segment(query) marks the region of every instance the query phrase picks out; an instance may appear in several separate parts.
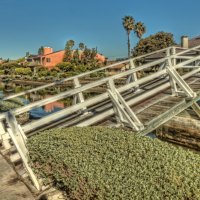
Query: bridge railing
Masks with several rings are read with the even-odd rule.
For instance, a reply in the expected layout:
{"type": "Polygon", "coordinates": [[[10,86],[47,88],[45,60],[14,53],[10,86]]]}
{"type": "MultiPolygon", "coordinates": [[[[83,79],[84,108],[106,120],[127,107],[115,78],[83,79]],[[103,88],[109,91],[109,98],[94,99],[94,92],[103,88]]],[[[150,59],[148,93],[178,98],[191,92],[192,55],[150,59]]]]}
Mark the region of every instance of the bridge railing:
{"type": "MultiPolygon", "coordinates": [[[[131,79],[126,83],[129,84],[124,87],[128,89],[132,87],[137,87],[147,81],[160,77],[165,74],[166,74],[166,69],[164,68],[159,71],[160,72],[155,73],[152,75],[145,77],[142,79],[137,79],[137,72],[159,65],[166,65],[166,63],[170,58],[173,62],[173,59],[183,59],[187,61],[181,62],[175,66],[176,69],[186,67],[192,67],[187,65],[199,60],[199,56],[191,57],[193,58],[186,56],[179,56],[193,50],[197,51],[200,47],[200,46],[198,47],[192,48],[192,50],[185,50],[176,54],[169,55],[165,57],[151,62],[135,68],[135,66],[128,70],[109,77],[105,77],[105,78],[86,84],[82,86],[77,82],[78,81],[77,76],[68,78],[69,79],[75,80],[76,84],[76,88],[72,89],[42,100],[37,101],[32,103],[13,110],[12,111],[14,115],[18,115],[23,113],[29,111],[34,108],[40,107],[46,104],[65,98],[79,94],[89,89],[106,84],[107,84],[110,79],[116,80],[117,79],[125,77],[126,78],[132,76],[132,81],[131,79]]],[[[130,66],[134,64],[133,61],[137,58],[134,58],[127,61],[125,61],[130,63],[130,66]]],[[[4,119],[6,115],[2,114],[0,116],[0,120],[4,119]]],[[[171,48],[164,49],[168,51],[172,49],[173,48],[171,48]]],[[[155,51],[158,52],[162,52],[160,51],[155,51]]],[[[148,54],[151,55],[153,54],[148,54]]],[[[139,58],[138,56],[137,59],[139,58]]]]}
{"type": "MultiPolygon", "coordinates": [[[[0,135],[6,135],[7,139],[12,139],[23,161],[28,172],[36,187],[39,188],[38,182],[34,174],[30,168],[27,159],[28,153],[26,147],[26,134],[48,124],[63,118],[76,112],[81,110],[85,113],[89,107],[108,100],[113,104],[113,107],[106,110],[83,122],[79,123],[79,126],[84,126],[93,124],[114,114],[116,115],[121,123],[127,123],[136,131],[144,130],[144,126],[138,118],[136,114],[130,108],[130,106],[150,97],[170,87],[170,85],[174,94],[182,92],[189,98],[194,98],[196,95],[186,83],[184,80],[185,79],[199,72],[200,72],[200,56],[191,54],[193,52],[200,51],[200,46],[194,48],[182,51],[177,53],[175,48],[168,48],[164,50],[168,53],[165,57],[158,59],[140,66],[136,67],[134,61],[140,57],[127,60],[119,63],[127,63],[131,66],[127,71],[121,72],[115,75],[109,76],[81,86],[78,79],[83,75],[68,78],[67,80],[74,80],[75,88],[42,100],[40,100],[2,114],[0,116],[0,135]],[[73,97],[75,96],[77,100],[74,105],[67,107],[62,110],[35,121],[30,122],[22,126],[17,123],[16,116],[25,112],[29,111],[34,108],[40,107],[49,103],[69,97],[73,97]],[[107,91],[102,94],[84,100],[84,92],[90,89],[102,85],[107,85],[107,91]],[[142,90],[142,85],[150,82],[156,79],[165,80],[158,87],[145,91],[142,90]],[[159,70],[145,76],[138,78],[137,73],[139,72],[156,66],[160,66],[159,70]],[[126,78],[127,80],[126,84],[118,87],[115,86],[115,81],[120,78],[126,78]],[[124,98],[122,93],[127,91],[132,92],[135,96],[127,101],[124,98]],[[176,70],[180,68],[190,68],[192,69],[181,76],[176,70]],[[187,53],[191,53],[188,56],[187,53]]],[[[9,148],[9,144],[7,143],[7,148],[9,148]]],[[[88,73],[84,73],[85,76],[88,73]]]]}
{"type": "MultiPolygon", "coordinates": [[[[119,65],[124,64],[132,65],[129,67],[133,67],[133,63],[138,60],[148,58],[153,56],[154,55],[158,55],[160,54],[165,57],[169,56],[173,54],[176,54],[176,56],[179,56],[179,59],[188,59],[189,57],[185,55],[187,53],[193,51],[198,52],[198,48],[200,47],[196,47],[188,49],[184,49],[180,47],[170,47],[163,49],[159,50],[143,55],[136,57],[120,62],[103,67],[90,71],[74,76],[63,79],[52,83],[46,84],[45,85],[30,89],[30,90],[25,91],[15,94],[4,97],[2,100],[7,100],[24,95],[41,90],[47,88],[55,86],[63,83],[68,81],[72,81],[75,79],[79,79],[90,75],[93,73],[94,73],[107,70],[114,68],[119,65]],[[176,53],[176,49],[179,50],[179,53],[176,53]]],[[[154,59],[157,59],[155,56],[154,59]]]]}
{"type": "Polygon", "coordinates": [[[130,64],[130,61],[134,62],[133,63],[137,60],[139,60],[156,54],[163,53],[165,54],[163,55],[167,55],[167,51],[168,52],[174,47],[170,47],[163,49],[159,50],[143,55],[129,59],[119,62],[106,66],[98,68],[98,69],[93,70],[70,77],[62,79],[63,80],[56,81],[52,83],[46,84],[45,85],[30,89],[30,90],[25,91],[5,97],[1,100],[8,100],[17,97],[34,92],[47,88],[61,84],[68,81],[73,81],[74,79],[78,79],[89,76],[90,75],[94,73],[111,69],[116,67],[117,66],[124,64],[130,64]]]}

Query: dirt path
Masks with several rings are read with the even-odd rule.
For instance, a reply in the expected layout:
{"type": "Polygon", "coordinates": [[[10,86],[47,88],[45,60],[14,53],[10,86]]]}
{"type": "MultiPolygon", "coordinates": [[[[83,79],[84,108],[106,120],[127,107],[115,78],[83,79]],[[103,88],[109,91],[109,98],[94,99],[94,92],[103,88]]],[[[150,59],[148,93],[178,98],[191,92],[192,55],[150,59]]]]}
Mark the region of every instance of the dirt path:
{"type": "Polygon", "coordinates": [[[0,153],[0,200],[33,200],[35,199],[24,183],[19,180],[18,181],[17,175],[10,165],[7,162],[2,156],[0,153]]]}

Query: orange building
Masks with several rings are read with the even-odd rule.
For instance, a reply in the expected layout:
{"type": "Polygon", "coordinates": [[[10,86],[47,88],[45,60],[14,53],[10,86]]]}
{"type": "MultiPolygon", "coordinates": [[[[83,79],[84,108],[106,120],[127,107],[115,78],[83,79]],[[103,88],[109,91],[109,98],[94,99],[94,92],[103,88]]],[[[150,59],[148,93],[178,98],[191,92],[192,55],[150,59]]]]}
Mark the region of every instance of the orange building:
{"type": "Polygon", "coordinates": [[[64,103],[56,101],[57,102],[52,102],[47,104],[44,106],[44,110],[47,112],[51,112],[55,110],[55,108],[62,108],[63,110],[64,106],[65,108],[64,103]]]}
{"type": "MultiPolygon", "coordinates": [[[[62,50],[54,52],[53,53],[53,48],[49,47],[44,47],[43,55],[33,55],[28,57],[27,60],[29,62],[33,64],[33,65],[36,64],[41,65],[50,69],[54,67],[58,64],[62,62],[64,57],[65,51],[66,50],[62,50]]],[[[96,58],[98,60],[101,62],[105,62],[106,59],[105,56],[102,55],[97,53],[96,58]]]]}

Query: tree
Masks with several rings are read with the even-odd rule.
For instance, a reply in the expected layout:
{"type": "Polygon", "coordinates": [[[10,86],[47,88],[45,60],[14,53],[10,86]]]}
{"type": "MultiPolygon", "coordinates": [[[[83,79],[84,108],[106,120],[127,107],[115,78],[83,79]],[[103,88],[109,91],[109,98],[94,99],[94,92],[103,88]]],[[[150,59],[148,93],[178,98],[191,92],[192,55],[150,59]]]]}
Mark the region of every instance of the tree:
{"type": "Polygon", "coordinates": [[[138,56],[158,50],[169,47],[170,46],[175,45],[175,40],[174,42],[173,34],[171,33],[163,32],[159,32],[146,38],[140,40],[137,44],[133,50],[133,55],[134,57],[138,56]]]}
{"type": "Polygon", "coordinates": [[[126,16],[122,19],[122,23],[125,30],[127,34],[128,38],[128,43],[127,41],[128,47],[128,57],[130,57],[130,34],[132,30],[133,32],[134,28],[134,23],[135,21],[133,17],[131,16],[126,16]]]}
{"type": "Polygon", "coordinates": [[[24,57],[29,57],[30,56],[30,52],[26,52],[26,56],[24,57]]]}
{"type": "Polygon", "coordinates": [[[66,44],[66,46],[70,48],[70,51],[72,49],[75,44],[74,40],[68,40],[66,44]]]}
{"type": "Polygon", "coordinates": [[[66,43],[65,48],[65,52],[63,60],[65,62],[70,62],[72,58],[72,49],[75,43],[73,40],[68,40],[66,43]]]}
{"type": "Polygon", "coordinates": [[[73,61],[76,65],[79,64],[80,58],[79,51],[77,48],[75,51],[74,49],[73,56],[73,61]]]}
{"type": "Polygon", "coordinates": [[[85,48],[82,54],[82,56],[81,60],[84,65],[86,65],[90,66],[90,65],[95,63],[96,59],[95,61],[95,57],[97,53],[95,49],[93,47],[92,49],[88,48],[85,46],[85,48]]]}
{"type": "Polygon", "coordinates": [[[38,50],[38,55],[43,55],[44,53],[44,47],[42,45],[38,50]]]}
{"type": "Polygon", "coordinates": [[[79,49],[83,51],[85,47],[84,43],[79,43],[79,49]]]}
{"type": "Polygon", "coordinates": [[[135,25],[135,27],[134,31],[138,38],[141,40],[141,39],[143,35],[146,31],[146,28],[144,24],[145,23],[139,22],[138,21],[135,25]]]}

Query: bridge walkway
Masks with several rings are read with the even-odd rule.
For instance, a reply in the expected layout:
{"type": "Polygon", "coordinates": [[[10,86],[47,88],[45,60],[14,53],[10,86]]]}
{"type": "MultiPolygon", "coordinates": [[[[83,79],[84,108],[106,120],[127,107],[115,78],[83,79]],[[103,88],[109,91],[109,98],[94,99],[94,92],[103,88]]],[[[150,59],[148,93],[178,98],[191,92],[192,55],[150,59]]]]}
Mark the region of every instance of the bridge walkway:
{"type": "Polygon", "coordinates": [[[200,99],[200,58],[199,54],[200,50],[200,45],[191,49],[179,49],[176,47],[171,47],[138,57],[134,58],[112,65],[88,72],[53,83],[42,86],[17,94],[12,95],[3,99],[6,100],[40,90],[49,87],[53,87],[67,81],[73,81],[74,88],[48,98],[34,102],[16,109],[7,112],[0,115],[0,139],[6,151],[11,152],[11,149],[15,148],[15,153],[10,155],[10,160],[14,163],[20,160],[22,161],[24,168],[31,179],[35,187],[39,190],[42,188],[40,182],[35,175],[28,162],[28,150],[26,147],[26,142],[31,135],[36,134],[39,130],[43,130],[57,126],[61,127],[74,126],[87,126],[99,124],[105,124],[108,119],[117,124],[131,128],[134,134],[138,134],[145,135],[151,132],[178,114],[191,107],[198,117],[200,117],[200,108],[197,103],[200,99]],[[30,121],[24,125],[20,125],[17,120],[16,116],[55,101],[64,99],[69,98],[73,99],[73,104],[67,107],[62,110],[35,121],[30,121]],[[90,83],[81,85],[79,79],[83,77],[99,71],[104,71],[119,64],[126,64],[127,70],[111,76],[101,78],[90,83]],[[165,52],[165,57],[151,62],[136,66],[136,64],[141,58],[144,59],[151,55],[165,52]],[[84,93],[100,86],[106,88],[106,92],[87,99],[84,98],[84,93]],[[116,84],[122,77],[126,81],[120,85],[116,84]],[[152,72],[149,74],[145,73],[146,70],[152,72]],[[144,75],[139,77],[139,73],[144,75]]]}
{"type": "Polygon", "coordinates": [[[18,176],[15,171],[10,165],[3,157],[0,153],[0,156],[0,195],[0,199],[3,200],[33,200],[35,199],[33,195],[27,187],[22,181],[20,181],[18,176]]]}

